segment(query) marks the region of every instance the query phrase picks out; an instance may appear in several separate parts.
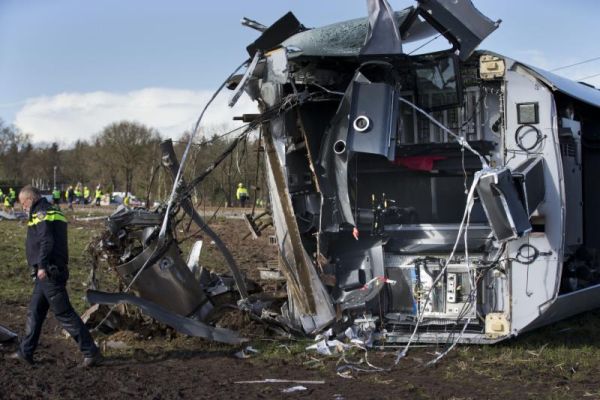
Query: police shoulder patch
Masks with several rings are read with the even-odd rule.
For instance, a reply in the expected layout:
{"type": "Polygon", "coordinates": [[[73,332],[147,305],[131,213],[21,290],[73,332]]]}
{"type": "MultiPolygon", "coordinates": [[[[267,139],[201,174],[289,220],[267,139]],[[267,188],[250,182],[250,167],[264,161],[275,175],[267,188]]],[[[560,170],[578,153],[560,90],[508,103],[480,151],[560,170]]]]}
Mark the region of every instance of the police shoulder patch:
{"type": "Polygon", "coordinates": [[[41,220],[43,220],[46,216],[46,212],[42,211],[39,211],[36,213],[36,217],[41,220]]]}

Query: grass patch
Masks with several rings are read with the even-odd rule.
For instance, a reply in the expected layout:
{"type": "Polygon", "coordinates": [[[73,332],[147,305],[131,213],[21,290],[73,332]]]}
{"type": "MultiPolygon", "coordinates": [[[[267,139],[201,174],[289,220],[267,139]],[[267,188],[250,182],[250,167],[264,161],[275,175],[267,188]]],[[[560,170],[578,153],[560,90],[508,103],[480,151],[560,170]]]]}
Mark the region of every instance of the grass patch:
{"type": "MultiPolygon", "coordinates": [[[[3,220],[0,224],[0,269],[0,303],[15,303],[28,304],[33,287],[29,268],[27,264],[25,252],[25,242],[27,227],[26,222],[9,221],[3,220]]],[[[71,301],[75,309],[81,314],[87,307],[84,298],[91,266],[91,262],[87,254],[86,249],[91,240],[104,229],[103,221],[96,221],[87,223],[73,222],[76,216],[88,215],[86,210],[76,210],[67,213],[67,217],[70,221],[68,232],[69,240],[69,265],[70,277],[67,285],[71,301]]],[[[101,277],[113,283],[116,278],[105,274],[101,277]]]]}

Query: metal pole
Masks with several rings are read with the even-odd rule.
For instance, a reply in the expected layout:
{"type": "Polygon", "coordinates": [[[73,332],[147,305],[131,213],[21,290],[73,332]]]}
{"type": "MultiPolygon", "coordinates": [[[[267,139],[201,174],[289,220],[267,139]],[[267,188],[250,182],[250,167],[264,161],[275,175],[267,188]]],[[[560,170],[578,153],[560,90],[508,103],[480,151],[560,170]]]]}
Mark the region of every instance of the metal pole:
{"type": "Polygon", "coordinates": [[[56,187],[56,176],[57,166],[54,166],[53,169],[53,189],[57,188],[56,187]]]}

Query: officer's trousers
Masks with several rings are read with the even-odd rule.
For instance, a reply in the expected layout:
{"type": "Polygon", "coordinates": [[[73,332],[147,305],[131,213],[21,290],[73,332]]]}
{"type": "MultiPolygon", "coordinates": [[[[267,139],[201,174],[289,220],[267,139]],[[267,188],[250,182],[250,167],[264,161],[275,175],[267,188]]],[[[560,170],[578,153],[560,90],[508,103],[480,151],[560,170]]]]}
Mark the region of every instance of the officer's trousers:
{"type": "Polygon", "coordinates": [[[53,280],[49,276],[42,280],[36,278],[32,296],[28,311],[26,325],[26,330],[25,335],[20,344],[20,350],[23,355],[31,358],[38,344],[42,326],[49,309],[51,310],[64,329],[68,332],[78,344],[81,352],[87,357],[92,357],[99,351],[89,331],[71,305],[65,285],[65,282],[53,280]]]}

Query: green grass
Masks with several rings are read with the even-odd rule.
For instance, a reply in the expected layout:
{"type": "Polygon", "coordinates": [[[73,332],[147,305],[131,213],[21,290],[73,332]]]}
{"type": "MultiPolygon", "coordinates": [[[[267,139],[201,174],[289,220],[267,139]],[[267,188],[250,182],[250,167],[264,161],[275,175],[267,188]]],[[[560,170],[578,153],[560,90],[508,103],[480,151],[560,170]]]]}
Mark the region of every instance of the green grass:
{"type": "MultiPolygon", "coordinates": [[[[26,222],[7,221],[3,219],[0,223],[0,303],[13,303],[27,304],[33,288],[33,283],[30,277],[25,254],[26,222]]],[[[87,212],[77,210],[74,212],[66,212],[67,218],[71,221],[68,232],[69,238],[69,253],[70,257],[69,264],[70,278],[68,284],[68,289],[71,301],[75,309],[80,313],[87,308],[84,298],[91,267],[91,261],[85,249],[95,235],[99,234],[103,229],[103,221],[96,221],[88,223],[74,222],[74,216],[85,216],[87,212]]],[[[102,277],[114,282],[115,277],[102,277]]]]}
{"type": "MultiPolygon", "coordinates": [[[[600,351],[600,311],[592,311],[494,345],[469,345],[461,346],[434,367],[438,378],[448,382],[460,382],[478,379],[497,389],[502,388],[504,384],[528,386],[533,384],[548,385],[547,398],[565,398],[586,392],[592,397],[600,397],[600,390],[594,388],[599,367],[600,351]]],[[[24,222],[0,221],[0,304],[15,304],[26,305],[30,297],[32,285],[25,257],[24,244],[27,226],[24,222]]],[[[90,241],[105,228],[102,221],[82,222],[73,221],[75,216],[86,216],[88,210],[78,210],[66,213],[69,219],[70,277],[68,287],[72,303],[78,312],[82,312],[87,306],[83,300],[90,271],[91,263],[86,248],[90,241]]],[[[305,368],[313,369],[331,368],[332,361],[304,349],[313,342],[309,340],[275,341],[264,339],[256,339],[250,344],[260,352],[250,358],[258,361],[281,360],[298,360],[305,368]]],[[[203,351],[220,352],[238,351],[233,347],[177,335],[175,339],[167,338],[134,341],[129,350],[109,350],[109,353],[126,355],[130,352],[143,351],[159,358],[166,357],[160,354],[184,351],[199,352],[203,351]]],[[[435,348],[411,349],[409,357],[419,358],[425,362],[434,357],[435,348]]],[[[104,283],[101,289],[114,290],[116,278],[113,273],[102,269],[100,277],[104,283]]],[[[218,258],[216,252],[203,251],[203,258],[218,258]]],[[[522,398],[531,397],[525,390],[522,398]]],[[[190,240],[184,247],[189,247],[194,240],[190,240]]]]}

